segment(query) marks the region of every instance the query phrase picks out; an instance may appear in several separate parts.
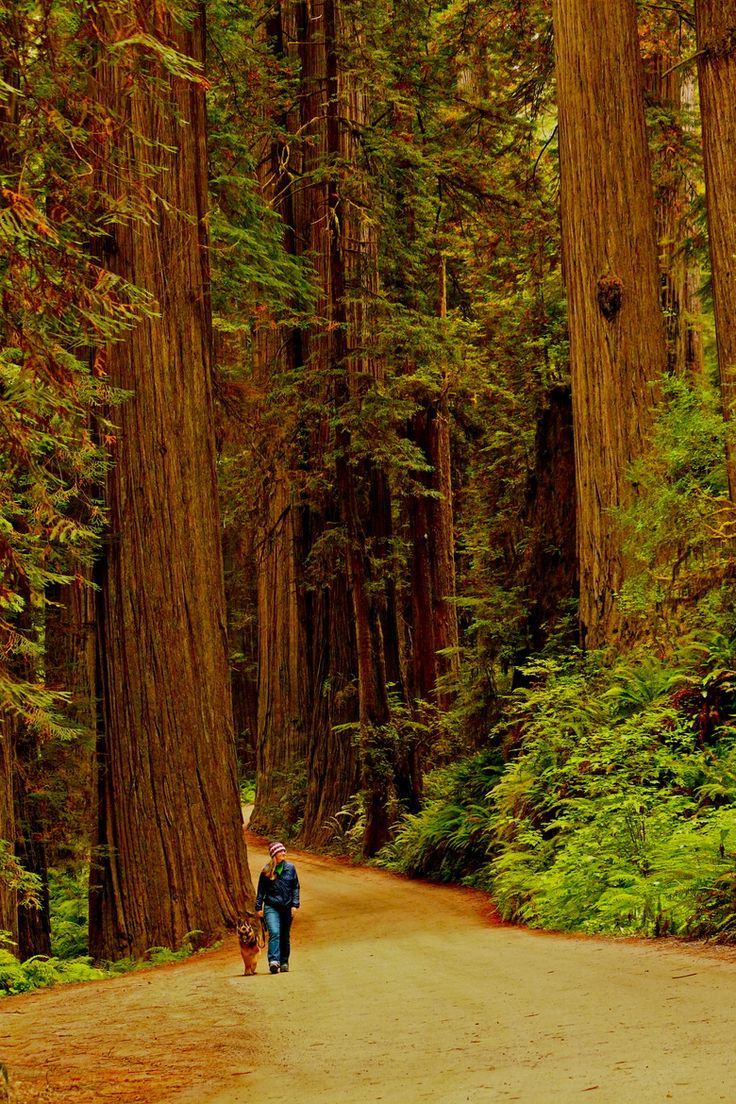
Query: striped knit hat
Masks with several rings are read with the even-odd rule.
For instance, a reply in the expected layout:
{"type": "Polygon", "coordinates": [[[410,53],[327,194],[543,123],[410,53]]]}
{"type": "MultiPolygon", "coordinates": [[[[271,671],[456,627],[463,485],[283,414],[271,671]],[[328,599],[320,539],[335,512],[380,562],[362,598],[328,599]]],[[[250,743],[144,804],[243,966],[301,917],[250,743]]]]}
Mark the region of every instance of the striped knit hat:
{"type": "Polygon", "coordinates": [[[286,849],[284,845],[280,842],[274,841],[269,847],[269,853],[272,858],[276,858],[279,853],[285,853],[286,849]]]}

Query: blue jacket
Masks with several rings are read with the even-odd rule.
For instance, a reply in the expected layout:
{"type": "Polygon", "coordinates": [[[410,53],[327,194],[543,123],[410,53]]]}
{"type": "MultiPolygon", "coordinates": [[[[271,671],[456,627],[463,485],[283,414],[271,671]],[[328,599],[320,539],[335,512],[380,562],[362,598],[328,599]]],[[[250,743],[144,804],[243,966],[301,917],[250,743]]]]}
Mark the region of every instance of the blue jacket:
{"type": "Polygon", "coordinates": [[[282,872],[271,879],[266,873],[268,866],[264,868],[259,877],[255,907],[257,911],[261,910],[264,904],[277,908],[299,908],[300,902],[300,892],[299,881],[295,866],[284,859],[282,872]]]}

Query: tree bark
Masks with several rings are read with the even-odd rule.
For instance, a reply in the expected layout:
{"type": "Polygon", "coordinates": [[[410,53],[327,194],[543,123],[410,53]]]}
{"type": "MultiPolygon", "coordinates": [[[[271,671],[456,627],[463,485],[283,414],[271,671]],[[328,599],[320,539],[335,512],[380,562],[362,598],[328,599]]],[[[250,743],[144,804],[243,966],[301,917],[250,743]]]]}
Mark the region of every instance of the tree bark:
{"type": "Polygon", "coordinates": [[[47,590],[45,633],[45,671],[47,687],[70,693],[70,702],[64,713],[80,734],[70,741],[57,741],[47,750],[44,769],[57,779],[65,795],[63,810],[49,827],[49,863],[53,867],[78,854],[80,840],[85,853],[96,815],[96,780],[94,759],[97,709],[96,666],[96,599],[91,584],[91,568],[79,564],[76,581],[62,587],[54,587],[47,590]]]}
{"type": "Polygon", "coordinates": [[[678,64],[679,58],[661,49],[645,58],[645,84],[650,101],[659,106],[654,168],[655,184],[655,218],[661,278],[661,299],[667,342],[669,372],[692,379],[703,374],[704,354],[699,289],[702,277],[696,258],[685,243],[694,236],[693,203],[696,192],[696,179],[686,169],[686,135],[691,130],[694,113],[694,82],[678,64]]]}
{"type": "MultiPolygon", "coordinates": [[[[110,529],[104,560],[99,566],[99,673],[102,708],[98,735],[99,813],[90,902],[90,947],[97,959],[143,954],[151,945],[177,946],[193,930],[206,942],[220,935],[252,901],[239,801],[228,672],[221,547],[217,504],[211,383],[211,343],[206,224],[207,164],[203,86],[197,81],[167,74],[156,59],[135,43],[116,65],[102,64],[97,74],[101,97],[118,123],[106,155],[112,160],[103,188],[115,203],[138,191],[150,204],[137,220],[117,221],[108,256],[109,267],[152,294],[158,311],[109,351],[108,366],[112,385],[134,392],[116,415],[121,430],[107,489],[110,529]]],[[[109,41],[121,40],[136,19],[141,30],[188,58],[203,59],[204,26],[199,19],[184,27],[163,5],[147,0],[103,24],[109,41]]]]}
{"type": "Polygon", "coordinates": [[[21,903],[18,908],[18,957],[23,960],[39,955],[51,955],[50,906],[46,841],[47,826],[39,798],[37,782],[38,763],[41,755],[38,740],[23,719],[15,722],[16,729],[14,789],[15,793],[16,857],[22,868],[38,877],[40,886],[40,907],[27,907],[21,903]]]}
{"type": "Polygon", "coordinates": [[[228,615],[228,634],[230,654],[233,719],[238,761],[243,775],[251,780],[255,777],[258,716],[258,661],[259,637],[256,613],[256,577],[252,547],[254,533],[252,529],[242,535],[230,529],[223,534],[223,549],[225,576],[225,598],[228,615]]]}
{"type": "MultiPolygon", "coordinates": [[[[697,0],[695,5],[698,54],[698,77],[700,98],[707,212],[714,309],[723,411],[728,422],[732,422],[736,413],[736,159],[734,155],[736,134],[736,0],[697,0]]],[[[727,464],[730,501],[736,501],[736,439],[730,433],[727,445],[727,464]]]]}
{"type": "Polygon", "coordinates": [[[660,308],[650,167],[644,120],[642,81],[634,0],[602,5],[596,0],[555,0],[553,7],[560,142],[562,238],[569,321],[576,471],[581,640],[592,648],[616,641],[628,630],[615,598],[627,574],[615,510],[631,501],[634,492],[628,477],[629,465],[644,452],[660,381],[666,362],[665,338],[660,308]]]}
{"type": "Polygon", "coordinates": [[[257,831],[279,830],[285,800],[293,801],[303,773],[307,750],[307,725],[311,685],[307,677],[306,653],[308,633],[304,600],[303,547],[300,537],[301,512],[283,478],[277,478],[268,498],[266,519],[271,528],[262,535],[256,560],[258,587],[259,637],[258,734],[256,754],[257,797],[252,824],[257,831]]]}
{"type": "Polygon", "coordinates": [[[575,465],[570,387],[557,386],[550,391],[546,407],[539,414],[535,446],[534,468],[529,481],[523,514],[525,545],[519,577],[528,597],[527,637],[531,651],[540,651],[569,608],[570,602],[578,592],[576,533],[575,465]]]}
{"type": "MultiPolygon", "coordinates": [[[[456,597],[453,493],[451,467],[450,416],[447,392],[444,386],[436,401],[427,404],[412,420],[411,436],[431,466],[431,472],[421,479],[432,495],[414,498],[409,504],[411,553],[410,585],[412,640],[411,647],[412,697],[434,702],[440,710],[446,711],[452,705],[452,697],[445,680],[456,677],[459,669],[458,648],[459,640],[456,610],[452,600],[456,597]]],[[[445,260],[440,256],[438,264],[438,316],[445,319],[447,310],[445,260]]]]}

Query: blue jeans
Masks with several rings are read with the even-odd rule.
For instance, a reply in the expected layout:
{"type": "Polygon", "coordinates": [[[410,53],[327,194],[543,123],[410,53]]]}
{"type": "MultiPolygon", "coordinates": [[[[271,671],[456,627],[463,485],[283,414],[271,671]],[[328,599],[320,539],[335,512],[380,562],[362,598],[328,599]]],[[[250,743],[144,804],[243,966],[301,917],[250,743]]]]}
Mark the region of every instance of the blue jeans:
{"type": "Polygon", "coordinates": [[[264,919],[269,934],[268,943],[268,959],[269,963],[275,962],[284,965],[288,964],[290,953],[290,931],[292,919],[290,908],[278,908],[264,903],[264,919]]]}

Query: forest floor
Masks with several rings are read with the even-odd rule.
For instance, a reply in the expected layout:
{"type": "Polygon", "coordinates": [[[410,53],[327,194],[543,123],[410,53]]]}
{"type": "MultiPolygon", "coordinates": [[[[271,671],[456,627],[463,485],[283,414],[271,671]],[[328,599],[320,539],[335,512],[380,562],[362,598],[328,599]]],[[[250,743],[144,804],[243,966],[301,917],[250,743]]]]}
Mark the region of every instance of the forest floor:
{"type": "MultiPolygon", "coordinates": [[[[10,1071],[10,1100],[19,1104],[118,1102],[122,1104],[377,1104],[498,1104],[509,1101],[544,1104],[590,1101],[609,1104],[711,1104],[736,1101],[736,952],[670,942],[585,938],[535,933],[495,923],[483,894],[421,883],[294,852],[302,886],[302,907],[294,924],[291,972],[272,977],[262,956],[256,977],[244,977],[235,938],[189,960],[100,982],[61,987],[7,999],[0,1004],[0,1057],[10,1071]]],[[[249,856],[254,875],[265,860],[263,842],[249,837],[249,856]]]]}

